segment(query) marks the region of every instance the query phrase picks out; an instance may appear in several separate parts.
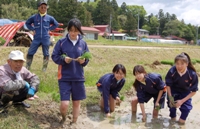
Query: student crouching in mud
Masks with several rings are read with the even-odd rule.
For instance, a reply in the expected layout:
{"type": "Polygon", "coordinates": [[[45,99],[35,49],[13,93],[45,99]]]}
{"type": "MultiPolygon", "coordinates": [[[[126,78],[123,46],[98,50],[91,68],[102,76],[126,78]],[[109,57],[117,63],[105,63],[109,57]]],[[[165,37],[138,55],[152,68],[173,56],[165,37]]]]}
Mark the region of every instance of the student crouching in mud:
{"type": "Polygon", "coordinates": [[[116,102],[119,103],[121,102],[119,94],[120,90],[121,90],[125,83],[126,69],[122,64],[116,64],[113,69],[112,72],[113,73],[108,73],[104,75],[100,78],[96,84],[99,91],[101,93],[100,106],[104,111],[107,117],[111,117],[111,111],[112,113],[115,109],[116,102]]]}

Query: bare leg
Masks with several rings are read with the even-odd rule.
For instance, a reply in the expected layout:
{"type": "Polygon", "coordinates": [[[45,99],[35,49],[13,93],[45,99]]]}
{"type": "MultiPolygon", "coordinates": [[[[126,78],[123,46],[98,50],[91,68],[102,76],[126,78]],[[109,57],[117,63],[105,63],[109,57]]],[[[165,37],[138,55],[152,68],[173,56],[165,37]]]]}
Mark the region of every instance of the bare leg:
{"type": "Polygon", "coordinates": [[[76,101],[73,101],[73,118],[72,122],[75,123],[76,123],[78,117],[80,112],[80,100],[76,101]]]}
{"type": "Polygon", "coordinates": [[[60,108],[60,112],[62,116],[61,124],[62,122],[63,124],[66,119],[66,116],[69,105],[69,101],[61,101],[60,108]]]}
{"type": "Polygon", "coordinates": [[[136,114],[137,110],[138,98],[136,97],[135,96],[131,102],[132,110],[132,114],[136,114]]]}
{"type": "Polygon", "coordinates": [[[104,104],[103,97],[100,98],[100,104],[99,102],[102,112],[104,108],[104,104]]]}
{"type": "Polygon", "coordinates": [[[153,118],[158,118],[158,111],[160,110],[153,109],[153,118]]]}
{"type": "Polygon", "coordinates": [[[113,98],[111,94],[109,97],[110,110],[110,112],[113,112],[115,110],[116,102],[114,98],[113,98]]]}
{"type": "Polygon", "coordinates": [[[185,124],[185,120],[184,120],[180,118],[179,120],[179,124],[185,124]]]}
{"type": "Polygon", "coordinates": [[[176,121],[176,117],[170,119],[173,121],[176,121]]]}

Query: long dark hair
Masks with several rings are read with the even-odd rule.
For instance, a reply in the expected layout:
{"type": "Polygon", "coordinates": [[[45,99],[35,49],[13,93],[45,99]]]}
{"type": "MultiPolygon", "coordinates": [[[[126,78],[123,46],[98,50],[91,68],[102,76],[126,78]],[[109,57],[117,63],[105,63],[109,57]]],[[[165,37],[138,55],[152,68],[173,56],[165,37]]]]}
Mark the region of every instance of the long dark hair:
{"type": "MultiPolygon", "coordinates": [[[[133,74],[135,77],[136,73],[142,73],[147,74],[147,73],[142,65],[136,65],[133,69],[133,74]]],[[[133,88],[134,87],[136,91],[139,84],[139,82],[136,78],[133,84],[133,88]]]]}
{"type": "Polygon", "coordinates": [[[174,61],[175,63],[179,60],[181,60],[186,63],[188,64],[188,68],[196,72],[196,70],[192,64],[190,57],[187,53],[183,52],[182,53],[176,56],[174,61]]]}
{"type": "Polygon", "coordinates": [[[85,35],[84,34],[81,28],[81,23],[79,19],[75,18],[71,19],[68,23],[67,29],[68,31],[68,33],[73,26],[75,26],[73,27],[79,31],[81,35],[85,35]]]}
{"type": "Polygon", "coordinates": [[[125,76],[126,76],[126,67],[125,69],[124,65],[120,64],[116,64],[113,69],[112,72],[114,73],[118,73],[120,69],[122,71],[125,76]]]}

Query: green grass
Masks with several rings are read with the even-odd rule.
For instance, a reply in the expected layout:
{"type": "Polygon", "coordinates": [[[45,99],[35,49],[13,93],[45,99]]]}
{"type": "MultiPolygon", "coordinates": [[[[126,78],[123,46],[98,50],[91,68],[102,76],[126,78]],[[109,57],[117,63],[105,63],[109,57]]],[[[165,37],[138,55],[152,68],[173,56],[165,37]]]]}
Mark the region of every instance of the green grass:
{"type": "Polygon", "coordinates": [[[100,45],[114,45],[121,46],[119,45],[130,46],[142,46],[151,47],[149,46],[158,47],[166,47],[175,48],[173,47],[180,48],[196,48],[200,46],[190,45],[175,44],[171,44],[157,43],[142,42],[140,41],[141,42],[135,41],[131,41],[123,40],[125,41],[119,40],[113,40],[113,41],[110,39],[106,39],[100,36],[99,35],[98,40],[85,40],[88,44],[95,45],[93,44],[97,45],[95,44],[100,45]]]}
{"type": "MultiPolygon", "coordinates": [[[[171,66],[169,65],[152,65],[153,61],[173,60],[177,54],[180,54],[181,52],[185,52],[189,54],[191,58],[196,60],[197,63],[200,59],[200,51],[199,46],[195,46],[175,45],[176,46],[168,45],[170,46],[164,45],[148,43],[141,43],[130,41],[111,41],[103,39],[98,40],[100,41],[86,41],[90,44],[111,45],[120,45],[141,46],[143,47],[148,46],[163,47],[160,49],[140,49],[118,48],[104,48],[88,47],[93,57],[90,61],[88,65],[84,68],[86,81],[85,83],[86,89],[87,99],[82,102],[83,106],[90,104],[97,104],[99,99],[100,95],[96,88],[96,83],[101,76],[107,73],[112,72],[113,67],[118,63],[122,64],[126,67],[127,73],[126,78],[126,82],[120,93],[123,97],[127,91],[128,93],[131,88],[134,81],[134,77],[132,74],[133,67],[138,64],[140,64],[144,66],[147,72],[153,72],[161,74],[163,79],[164,79],[167,72],[171,66]],[[173,49],[163,49],[167,46],[173,49]]],[[[42,50],[43,49],[39,48],[33,59],[33,63],[31,67],[31,71],[39,76],[41,81],[39,90],[38,94],[40,98],[38,101],[31,102],[32,107],[28,110],[11,108],[7,115],[0,114],[0,128],[13,129],[13,128],[22,129],[26,129],[30,128],[37,129],[43,128],[44,124],[41,120],[42,120],[48,124],[50,124],[50,120],[59,121],[59,104],[60,98],[59,94],[57,78],[57,73],[58,67],[51,59],[49,62],[48,68],[46,72],[42,72],[42,63],[43,57],[42,50]],[[52,109],[52,104],[54,105],[52,109]]],[[[0,47],[0,65],[5,64],[9,54],[11,50],[20,50],[27,54],[28,48],[22,47],[0,47]]],[[[194,65],[197,71],[200,71],[200,64],[198,63],[194,65]]],[[[50,48],[50,53],[52,53],[53,47],[50,48]]]]}
{"type": "Polygon", "coordinates": [[[161,61],[161,64],[167,64],[173,66],[174,65],[174,61],[170,60],[165,60],[161,61]]]}
{"type": "Polygon", "coordinates": [[[4,38],[0,37],[0,46],[4,45],[5,41],[6,42],[4,38]]]}

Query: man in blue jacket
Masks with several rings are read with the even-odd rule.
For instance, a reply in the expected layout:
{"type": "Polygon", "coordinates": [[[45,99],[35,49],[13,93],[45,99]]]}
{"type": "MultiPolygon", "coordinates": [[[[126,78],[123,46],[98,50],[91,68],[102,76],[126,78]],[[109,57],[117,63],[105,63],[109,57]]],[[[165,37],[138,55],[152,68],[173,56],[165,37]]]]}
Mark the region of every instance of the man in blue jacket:
{"type": "Polygon", "coordinates": [[[43,64],[43,68],[41,69],[45,72],[47,67],[49,59],[49,52],[50,38],[49,31],[53,30],[58,27],[58,22],[51,16],[47,14],[47,3],[45,2],[41,2],[38,4],[38,8],[39,12],[38,13],[33,15],[26,21],[26,25],[28,29],[33,31],[34,33],[34,38],[30,47],[28,51],[27,58],[26,68],[30,70],[31,65],[32,63],[33,57],[37,50],[40,45],[42,45],[42,49],[44,57],[43,64]]]}

